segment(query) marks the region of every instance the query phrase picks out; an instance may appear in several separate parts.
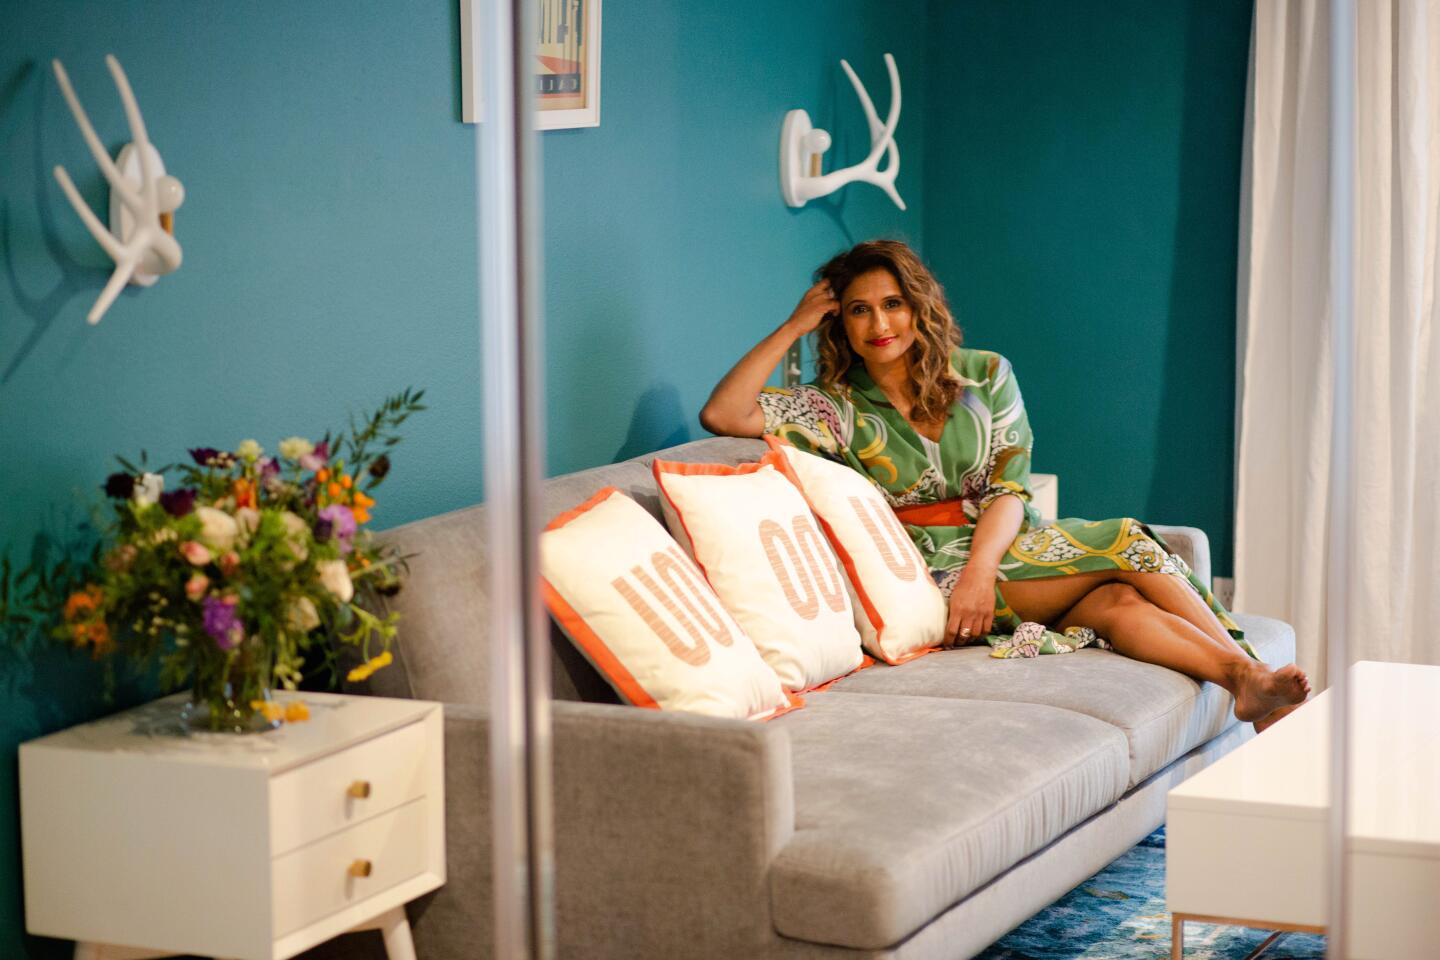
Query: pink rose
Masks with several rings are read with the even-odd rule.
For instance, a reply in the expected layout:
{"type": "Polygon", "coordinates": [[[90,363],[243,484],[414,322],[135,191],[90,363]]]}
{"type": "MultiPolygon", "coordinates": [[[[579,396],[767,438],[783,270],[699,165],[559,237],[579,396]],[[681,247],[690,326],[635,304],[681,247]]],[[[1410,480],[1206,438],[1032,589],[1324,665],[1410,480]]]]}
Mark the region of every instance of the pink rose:
{"type": "Polygon", "coordinates": [[[226,552],[219,557],[217,562],[223,574],[227,576],[233,576],[238,569],[240,564],[240,557],[235,551],[231,550],[226,552]]]}
{"type": "Polygon", "coordinates": [[[207,591],[210,584],[209,578],[202,573],[197,572],[190,577],[185,586],[185,592],[188,598],[193,601],[197,601],[201,599],[207,591]]]}
{"type": "Polygon", "coordinates": [[[123,544],[110,553],[107,557],[105,563],[109,570],[122,573],[128,570],[138,555],[138,549],[130,544],[123,544]]]}
{"type": "Polygon", "coordinates": [[[192,540],[187,540],[180,545],[179,550],[187,561],[196,566],[202,566],[211,561],[212,555],[209,549],[202,544],[192,540]]]}

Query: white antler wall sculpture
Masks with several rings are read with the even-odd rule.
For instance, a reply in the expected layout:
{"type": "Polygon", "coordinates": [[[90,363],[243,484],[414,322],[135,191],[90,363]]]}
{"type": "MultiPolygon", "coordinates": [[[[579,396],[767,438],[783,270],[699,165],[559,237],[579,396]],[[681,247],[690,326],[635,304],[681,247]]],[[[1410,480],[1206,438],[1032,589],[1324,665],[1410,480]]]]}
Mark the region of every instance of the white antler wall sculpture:
{"type": "Polygon", "coordinates": [[[821,175],[821,155],[829,149],[833,140],[827,131],[814,127],[806,110],[792,110],[787,113],[782,126],[780,153],[780,172],[783,196],[790,207],[801,207],[810,200],[825,196],[852,182],[870,183],[884,190],[902,211],[907,207],[893,186],[899,169],[899,153],[894,137],[901,109],[901,84],[893,56],[887,52],[884,57],[889,75],[892,97],[886,122],[881,124],[869,94],[847,61],[841,59],[841,65],[855,90],[867,119],[872,145],[866,160],[852,166],[821,175]],[[887,155],[886,168],[880,171],[879,166],[882,153],[887,155]]]}
{"type": "Polygon", "coordinates": [[[173,214],[185,197],[180,180],[165,173],[162,159],[149,140],[141,113],[123,69],[112,54],[105,59],[124,107],[133,142],[124,146],[114,162],[98,137],[78,99],[60,60],[52,61],[56,79],[87,146],[111,188],[110,229],[105,228],[80,195],[63,166],[55,166],[53,173],[74,209],[93,237],[116,263],[114,272],[87,316],[88,323],[96,325],[127,282],[149,286],[160,276],[175,271],[182,263],[182,249],[173,236],[173,214]]]}

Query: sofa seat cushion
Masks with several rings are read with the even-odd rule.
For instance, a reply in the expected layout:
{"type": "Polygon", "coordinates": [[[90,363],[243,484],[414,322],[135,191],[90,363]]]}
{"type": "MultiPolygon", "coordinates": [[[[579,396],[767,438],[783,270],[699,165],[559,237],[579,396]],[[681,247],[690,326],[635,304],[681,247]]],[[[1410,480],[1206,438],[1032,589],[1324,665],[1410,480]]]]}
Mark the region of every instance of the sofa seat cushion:
{"type": "MultiPolygon", "coordinates": [[[[880,664],[844,679],[830,688],[833,693],[903,695],[1048,704],[1100,719],[1121,729],[1129,742],[1131,787],[1234,724],[1233,699],[1221,686],[1199,683],[1180,673],[1097,649],[1084,649],[1071,654],[1003,660],[990,657],[987,647],[974,646],[934,653],[896,668],[880,664]]],[[[1233,615],[1264,661],[1273,666],[1294,662],[1294,630],[1285,622],[1254,615],[1233,615]]]]}
{"type": "Polygon", "coordinates": [[[1125,738],[1113,725],[1051,706],[926,697],[823,693],[809,696],[805,708],[771,722],[789,731],[794,769],[795,834],[771,867],[773,921],[780,934],[802,940],[865,949],[885,948],[904,939],[982,885],[1122,796],[1129,768],[1125,738]]]}

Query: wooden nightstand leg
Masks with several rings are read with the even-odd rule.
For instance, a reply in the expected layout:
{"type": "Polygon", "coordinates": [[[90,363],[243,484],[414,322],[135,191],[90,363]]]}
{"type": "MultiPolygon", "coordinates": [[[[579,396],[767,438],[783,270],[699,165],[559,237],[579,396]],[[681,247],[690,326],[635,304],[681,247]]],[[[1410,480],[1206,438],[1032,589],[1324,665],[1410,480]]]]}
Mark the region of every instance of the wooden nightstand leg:
{"type": "Polygon", "coordinates": [[[403,905],[389,910],[377,919],[386,947],[388,960],[417,960],[407,916],[403,905]]]}
{"type": "Polygon", "coordinates": [[[1183,960],[1184,942],[1184,919],[1178,915],[1172,915],[1172,941],[1171,960],[1183,960]]]}

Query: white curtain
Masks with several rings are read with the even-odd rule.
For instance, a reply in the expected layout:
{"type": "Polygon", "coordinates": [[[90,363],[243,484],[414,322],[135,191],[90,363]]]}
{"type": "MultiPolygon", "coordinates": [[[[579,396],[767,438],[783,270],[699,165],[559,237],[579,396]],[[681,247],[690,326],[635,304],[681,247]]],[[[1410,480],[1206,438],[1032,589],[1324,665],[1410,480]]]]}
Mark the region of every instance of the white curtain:
{"type": "Polygon", "coordinates": [[[1437,224],[1440,220],[1440,0],[1359,0],[1356,28],[1358,53],[1356,181],[1354,403],[1348,413],[1356,465],[1352,494],[1353,541],[1343,577],[1330,578],[1328,506],[1332,425],[1337,414],[1333,389],[1328,226],[1329,10],[1320,0],[1256,0],[1244,165],[1239,290],[1235,609],[1282,618],[1296,627],[1299,663],[1321,687],[1328,642],[1344,629],[1353,659],[1440,663],[1440,338],[1437,334],[1437,224]],[[1326,622],[1326,596],[1334,590],[1348,591],[1349,624],[1326,622]]]}

